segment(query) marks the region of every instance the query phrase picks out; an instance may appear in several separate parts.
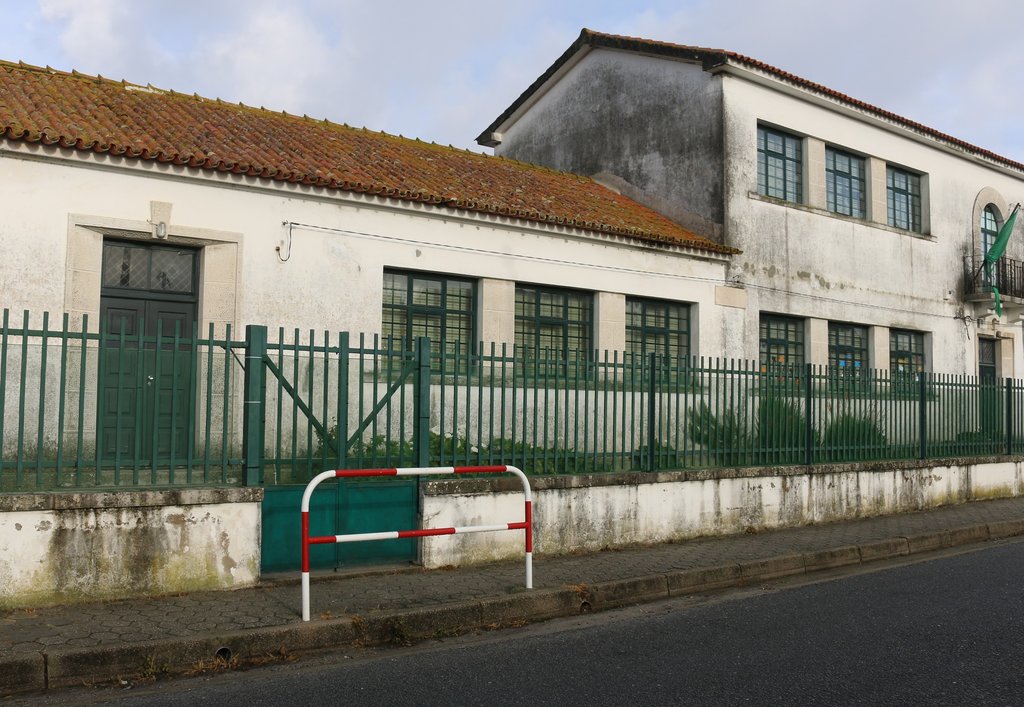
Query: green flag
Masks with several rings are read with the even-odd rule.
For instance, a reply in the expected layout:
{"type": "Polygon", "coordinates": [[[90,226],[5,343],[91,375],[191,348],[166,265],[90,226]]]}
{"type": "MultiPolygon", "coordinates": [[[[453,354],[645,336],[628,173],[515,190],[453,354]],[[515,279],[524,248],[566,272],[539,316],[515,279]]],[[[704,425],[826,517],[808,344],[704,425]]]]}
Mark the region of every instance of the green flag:
{"type": "Polygon", "coordinates": [[[1017,214],[1021,205],[1017,203],[1007,220],[999,231],[994,242],[985,254],[984,261],[984,266],[987,278],[991,282],[995,301],[995,309],[996,315],[1001,317],[1003,311],[1000,294],[991,274],[991,267],[1005,252],[1008,242],[1013,230],[1017,214]]]}
{"type": "Polygon", "coordinates": [[[1015,220],[1020,207],[1019,202],[1014,208],[1010,216],[999,231],[994,242],[985,255],[985,265],[989,266],[1003,256],[1014,227],[1015,220]]]}

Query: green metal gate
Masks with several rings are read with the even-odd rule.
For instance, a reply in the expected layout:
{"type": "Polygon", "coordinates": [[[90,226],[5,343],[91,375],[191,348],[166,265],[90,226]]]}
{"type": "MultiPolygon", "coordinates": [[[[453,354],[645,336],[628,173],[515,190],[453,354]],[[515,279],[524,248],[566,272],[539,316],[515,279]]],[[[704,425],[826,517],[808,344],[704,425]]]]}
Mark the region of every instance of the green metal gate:
{"type": "MultiPolygon", "coordinates": [[[[258,468],[247,468],[246,479],[264,484],[262,555],[262,572],[298,570],[300,555],[299,503],[307,482],[322,470],[336,468],[385,468],[425,464],[426,445],[417,441],[429,438],[424,429],[429,416],[429,340],[419,340],[413,350],[361,337],[358,346],[350,346],[347,333],[339,334],[333,343],[326,333],[319,343],[313,331],[302,340],[296,330],[288,342],[284,331],[279,329],[276,343],[267,343],[266,329],[251,326],[247,331],[247,360],[261,365],[246,365],[246,422],[249,426],[247,459],[259,460],[258,468]],[[409,405],[417,414],[407,415],[409,405]],[[417,423],[407,424],[411,416],[417,423]]],[[[418,478],[341,479],[330,493],[317,494],[310,508],[310,525],[342,533],[358,533],[414,528],[419,522],[418,478]]],[[[311,555],[311,565],[322,569],[364,564],[407,562],[417,560],[418,544],[413,538],[361,544],[340,544],[315,548],[311,555]]]]}

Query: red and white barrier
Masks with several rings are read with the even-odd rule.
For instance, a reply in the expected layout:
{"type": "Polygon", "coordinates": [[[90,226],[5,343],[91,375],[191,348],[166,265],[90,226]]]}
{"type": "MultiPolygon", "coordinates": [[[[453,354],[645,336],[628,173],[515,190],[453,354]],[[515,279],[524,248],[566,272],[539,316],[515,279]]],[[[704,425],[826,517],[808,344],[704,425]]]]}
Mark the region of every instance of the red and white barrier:
{"type": "Polygon", "coordinates": [[[314,544],[323,544],[420,537],[507,530],[525,530],[525,587],[532,590],[532,496],[527,476],[519,469],[513,466],[497,465],[492,466],[428,467],[324,471],[310,481],[305,490],[301,501],[302,565],[302,621],[310,621],[309,575],[309,545],[314,544]],[[519,477],[523,485],[525,504],[523,521],[503,524],[393,531],[309,537],[309,504],[312,493],[319,484],[327,479],[380,476],[418,476],[452,474],[489,473],[507,473],[514,474],[519,477]]]}

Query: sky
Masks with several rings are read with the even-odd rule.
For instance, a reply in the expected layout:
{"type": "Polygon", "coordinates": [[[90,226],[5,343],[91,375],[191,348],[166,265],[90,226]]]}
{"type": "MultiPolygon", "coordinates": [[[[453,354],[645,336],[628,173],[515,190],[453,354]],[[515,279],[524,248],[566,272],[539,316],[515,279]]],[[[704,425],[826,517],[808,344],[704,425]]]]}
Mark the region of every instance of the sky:
{"type": "Polygon", "coordinates": [[[310,116],[484,152],[474,138],[576,39],[581,28],[671,42],[725,49],[747,55],[1018,161],[1024,161],[1024,90],[1024,44],[1017,38],[1024,23],[1024,4],[1018,0],[845,0],[663,0],[632,2],[625,0],[519,0],[494,4],[485,0],[392,1],[381,3],[353,0],[0,0],[0,59],[44,65],[310,116]]]}

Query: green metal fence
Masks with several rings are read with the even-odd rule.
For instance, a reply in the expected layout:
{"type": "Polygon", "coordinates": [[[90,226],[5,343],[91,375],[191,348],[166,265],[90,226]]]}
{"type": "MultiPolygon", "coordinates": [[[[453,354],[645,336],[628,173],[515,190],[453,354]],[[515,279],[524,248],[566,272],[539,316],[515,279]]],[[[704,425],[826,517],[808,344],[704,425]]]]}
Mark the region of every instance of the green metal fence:
{"type": "Polygon", "coordinates": [[[0,491],[225,484],[300,485],[324,468],[511,463],[533,474],[587,473],[1006,454],[1024,449],[1024,382],[938,374],[904,375],[810,365],[764,369],[752,361],[717,359],[670,360],[612,352],[567,357],[559,351],[526,356],[507,345],[438,351],[424,338],[412,345],[349,334],[247,327],[244,339],[233,340],[231,329],[179,332],[172,336],[113,335],[90,330],[88,318],[13,316],[5,309],[0,327],[0,491]]]}
{"type": "Polygon", "coordinates": [[[230,328],[217,340],[211,327],[205,339],[194,330],[169,336],[110,335],[102,331],[90,331],[88,316],[73,322],[66,313],[55,327],[48,313],[34,320],[27,311],[16,321],[4,309],[0,329],[0,491],[26,491],[65,488],[239,483],[241,445],[234,421],[238,400],[234,387],[241,361],[230,339],[230,328]]]}

